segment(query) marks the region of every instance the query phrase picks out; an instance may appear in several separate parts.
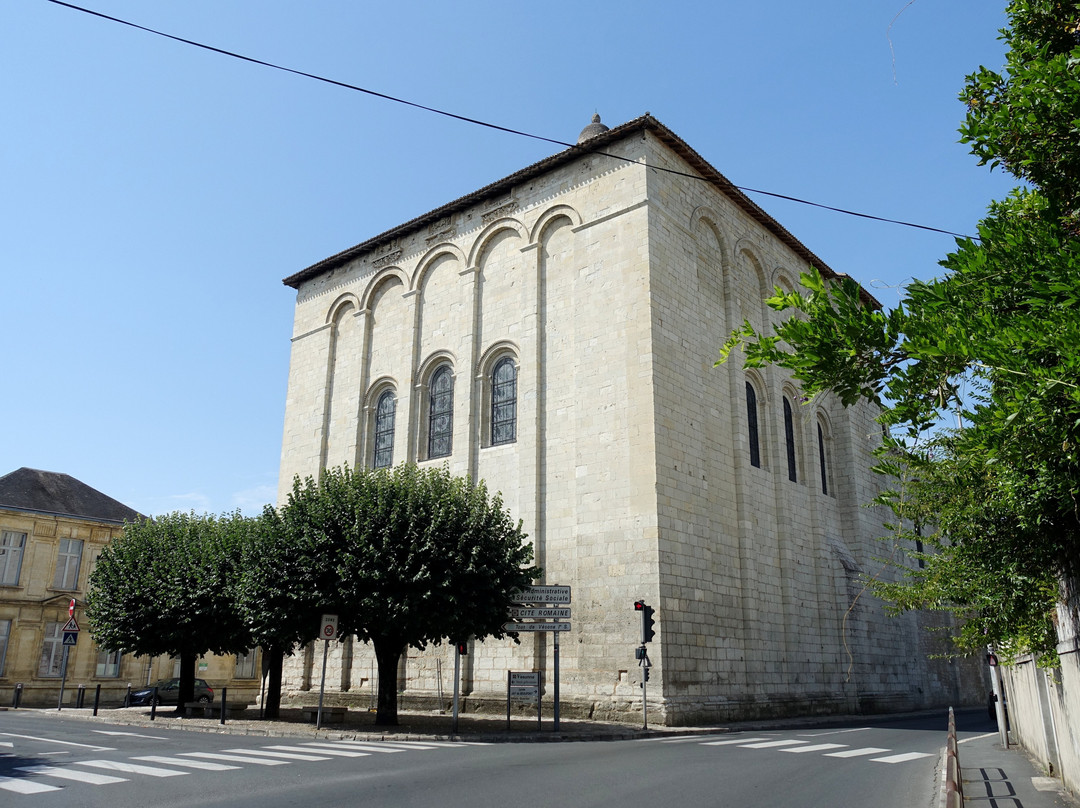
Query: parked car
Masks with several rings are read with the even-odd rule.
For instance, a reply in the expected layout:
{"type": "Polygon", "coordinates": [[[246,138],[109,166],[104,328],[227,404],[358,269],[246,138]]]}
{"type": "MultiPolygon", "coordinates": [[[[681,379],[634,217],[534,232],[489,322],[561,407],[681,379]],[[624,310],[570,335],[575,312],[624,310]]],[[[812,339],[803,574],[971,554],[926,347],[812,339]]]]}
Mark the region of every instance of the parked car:
{"type": "MultiPolygon", "coordinates": [[[[165,704],[176,704],[178,699],[180,678],[174,678],[161,680],[145,687],[131,692],[129,706],[150,705],[154,697],[154,688],[157,688],[156,704],[160,705],[165,704]]],[[[214,692],[204,679],[195,679],[194,700],[203,703],[212,703],[214,698],[214,692]]]]}

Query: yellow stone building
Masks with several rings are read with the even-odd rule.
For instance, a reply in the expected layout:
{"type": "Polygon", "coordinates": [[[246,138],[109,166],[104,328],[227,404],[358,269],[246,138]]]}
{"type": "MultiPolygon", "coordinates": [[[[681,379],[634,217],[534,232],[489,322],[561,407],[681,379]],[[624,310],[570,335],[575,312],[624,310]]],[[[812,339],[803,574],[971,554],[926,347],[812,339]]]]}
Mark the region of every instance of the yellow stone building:
{"type": "MultiPolygon", "coordinates": [[[[0,707],[14,704],[17,690],[22,706],[58,705],[63,680],[65,706],[76,705],[82,692],[85,706],[91,706],[99,684],[103,706],[121,704],[129,684],[135,687],[176,675],[176,661],[166,656],[150,659],[100,650],[93,641],[82,613],[90,572],[105,545],[122,533],[124,523],[142,517],[138,512],[66,474],[23,468],[0,477],[0,707]],[[66,672],[64,676],[64,637],[71,601],[75,600],[74,618],[80,629],[75,645],[69,646],[66,672]]],[[[207,680],[216,692],[229,685],[230,702],[240,698],[249,701],[258,688],[257,654],[240,657],[208,657],[200,660],[196,675],[207,680]]]]}

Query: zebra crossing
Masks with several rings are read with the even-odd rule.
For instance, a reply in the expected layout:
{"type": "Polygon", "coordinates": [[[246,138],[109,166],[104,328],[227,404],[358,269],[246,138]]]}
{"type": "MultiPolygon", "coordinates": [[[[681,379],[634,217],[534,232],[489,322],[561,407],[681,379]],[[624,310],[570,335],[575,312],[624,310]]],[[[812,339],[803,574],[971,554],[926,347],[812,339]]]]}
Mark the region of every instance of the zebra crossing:
{"type": "Polygon", "coordinates": [[[833,742],[815,743],[810,740],[795,738],[762,737],[749,737],[724,738],[716,740],[704,740],[700,738],[681,738],[661,739],[660,743],[696,743],[702,746],[719,747],[731,747],[756,750],[773,750],[781,752],[796,754],[819,753],[824,757],[843,759],[856,758],[867,758],[870,762],[890,764],[899,764],[933,756],[937,753],[919,752],[901,752],[893,753],[892,749],[872,746],[856,746],[833,742]]]}
{"type": "Polygon", "coordinates": [[[166,778],[185,776],[194,772],[220,772],[239,769],[246,765],[275,766],[406,752],[422,752],[442,749],[489,745],[481,742],[393,741],[366,742],[341,740],[270,744],[262,747],[228,748],[215,751],[182,752],[170,755],[137,755],[125,760],[91,759],[70,761],[60,765],[40,764],[14,767],[19,776],[0,775],[0,791],[21,795],[31,795],[59,791],[73,783],[89,786],[101,786],[127,782],[137,777],[166,778]]]}

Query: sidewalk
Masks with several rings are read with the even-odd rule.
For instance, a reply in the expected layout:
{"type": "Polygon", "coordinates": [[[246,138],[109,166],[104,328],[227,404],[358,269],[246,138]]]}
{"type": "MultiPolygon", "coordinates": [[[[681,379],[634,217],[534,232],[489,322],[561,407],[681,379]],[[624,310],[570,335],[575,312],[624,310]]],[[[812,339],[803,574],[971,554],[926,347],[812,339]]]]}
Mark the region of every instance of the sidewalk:
{"type": "Polygon", "coordinates": [[[1063,791],[1061,780],[1045,776],[1029,758],[1021,747],[1011,745],[1008,750],[1002,748],[997,731],[991,734],[977,736],[958,741],[958,755],[963,783],[964,803],[970,808],[1077,808],[1080,804],[1063,791]]]}

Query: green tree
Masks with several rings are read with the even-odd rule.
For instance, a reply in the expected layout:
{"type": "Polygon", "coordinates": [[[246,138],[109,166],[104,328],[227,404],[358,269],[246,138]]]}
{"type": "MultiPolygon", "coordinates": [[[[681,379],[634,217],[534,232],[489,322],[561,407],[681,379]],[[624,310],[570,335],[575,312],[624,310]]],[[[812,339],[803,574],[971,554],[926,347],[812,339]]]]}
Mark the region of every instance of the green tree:
{"type": "Polygon", "coordinates": [[[103,550],[88,582],[87,615],[95,642],[104,650],[133,652],[138,656],[167,654],[180,657],[180,689],[177,710],[182,711],[184,703],[193,699],[196,659],[203,653],[239,653],[250,646],[250,637],[235,607],[232,593],[239,573],[242,546],[248,534],[246,520],[238,514],[219,517],[177,513],[127,524],[122,535],[103,550]]]}
{"type": "Polygon", "coordinates": [[[293,509],[281,513],[267,505],[261,516],[252,520],[251,540],[245,544],[235,599],[254,643],[261,647],[268,678],[264,704],[264,716],[274,718],[279,715],[283,659],[297,647],[317,638],[319,617],[340,608],[339,554],[341,547],[330,533],[308,529],[301,510],[293,509]]]}
{"type": "Polygon", "coordinates": [[[966,649],[994,640],[1015,651],[1032,650],[1055,659],[1054,613],[1060,597],[1076,608],[1080,550],[1080,247],[1080,43],[1077,32],[1080,4],[1042,0],[1015,0],[1008,5],[1010,27],[1002,33],[1010,48],[1004,73],[981,68],[969,78],[961,97],[969,108],[961,133],[981,162],[1000,166],[1032,185],[991,206],[974,239],[962,239],[942,263],[944,276],[907,286],[902,304],[888,312],[871,305],[853,280],[825,281],[815,270],[802,276],[800,292],[777,290],[768,305],[793,314],[769,334],[759,334],[747,323],[721,349],[721,363],[740,345],[750,366],[776,364],[790,370],[808,393],[833,392],[848,406],[862,399],[878,403],[890,432],[880,452],[881,467],[896,483],[881,499],[897,514],[896,538],[926,540],[931,549],[902,585],[884,584],[878,590],[900,608],[951,608],[968,620],[958,639],[966,649]],[[956,413],[964,428],[945,429],[956,413]]]}
{"type": "Polygon", "coordinates": [[[447,639],[456,642],[470,638],[501,637],[513,591],[529,585],[541,573],[529,565],[533,554],[519,523],[515,524],[498,495],[490,497],[484,484],[453,476],[444,468],[421,469],[408,463],[389,470],[328,469],[318,480],[295,481],[287,503],[280,509],[280,529],[290,543],[315,545],[333,555],[337,588],[324,594],[326,607],[338,613],[342,632],[372,643],[379,669],[377,723],[397,724],[397,669],[400,655],[408,645],[420,649],[447,639]]]}

